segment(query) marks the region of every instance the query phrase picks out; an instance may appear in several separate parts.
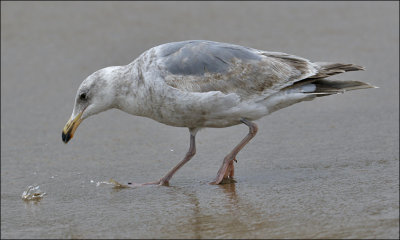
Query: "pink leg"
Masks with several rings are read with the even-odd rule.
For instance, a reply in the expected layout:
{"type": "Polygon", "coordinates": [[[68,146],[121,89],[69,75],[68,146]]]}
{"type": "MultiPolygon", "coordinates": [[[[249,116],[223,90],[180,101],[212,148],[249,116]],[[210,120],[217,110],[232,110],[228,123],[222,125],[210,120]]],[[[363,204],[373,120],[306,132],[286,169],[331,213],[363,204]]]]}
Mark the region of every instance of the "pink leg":
{"type": "Polygon", "coordinates": [[[197,132],[198,129],[190,129],[190,147],[183,160],[180,162],[172,169],[162,178],[160,180],[153,182],[149,182],[140,184],[136,184],[128,183],[135,186],[150,185],[168,185],[169,181],[176,172],[186,163],[195,155],[196,151],[195,140],[195,136],[197,132]]]}
{"type": "Polygon", "coordinates": [[[223,163],[218,172],[215,181],[210,184],[219,184],[224,180],[232,180],[234,173],[234,168],[233,161],[236,161],[236,156],[243,147],[256,135],[258,128],[256,124],[252,122],[242,118],[241,122],[245,124],[249,127],[249,132],[243,140],[225,157],[223,163]]]}

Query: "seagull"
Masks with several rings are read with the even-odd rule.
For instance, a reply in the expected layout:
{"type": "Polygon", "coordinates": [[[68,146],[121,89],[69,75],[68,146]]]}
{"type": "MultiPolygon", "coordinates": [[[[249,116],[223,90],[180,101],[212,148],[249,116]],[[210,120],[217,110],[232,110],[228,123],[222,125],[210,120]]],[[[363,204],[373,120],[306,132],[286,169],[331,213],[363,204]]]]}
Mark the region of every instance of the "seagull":
{"type": "Polygon", "coordinates": [[[350,71],[364,70],[363,67],[353,64],[322,62],[312,62],[304,58],[280,52],[270,52],[233,44],[202,40],[188,40],[190,41],[173,42],[160,45],[147,50],[132,62],[123,66],[112,66],[101,69],[88,76],[80,85],[76,95],[72,114],[62,131],[62,139],[65,144],[71,139],[80,123],[88,117],[113,108],[118,109],[130,114],[149,118],[170,126],[188,128],[190,135],[190,146],[183,160],[158,181],[136,184],[140,186],[152,184],[167,185],[174,174],[196,154],[195,135],[201,128],[221,128],[244,124],[249,128],[249,132],[224,159],[215,179],[210,183],[215,184],[234,182],[234,163],[239,152],[257,133],[258,128],[254,121],[285,107],[304,101],[308,101],[320,97],[342,93],[346,91],[376,87],[367,83],[356,81],[326,80],[330,76],[350,71]]]}

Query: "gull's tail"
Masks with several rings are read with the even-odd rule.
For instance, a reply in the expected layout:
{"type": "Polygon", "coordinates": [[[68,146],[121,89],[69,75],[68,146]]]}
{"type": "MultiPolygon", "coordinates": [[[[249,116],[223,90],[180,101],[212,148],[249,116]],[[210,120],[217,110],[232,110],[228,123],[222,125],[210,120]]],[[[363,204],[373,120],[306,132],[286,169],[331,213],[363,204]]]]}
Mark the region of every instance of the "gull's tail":
{"type": "Polygon", "coordinates": [[[318,79],[320,80],[316,80],[310,84],[314,85],[315,87],[314,91],[310,91],[309,94],[312,94],[318,97],[334,94],[343,93],[346,91],[371,88],[378,88],[375,86],[371,85],[371,84],[358,81],[335,80],[318,79]]]}
{"type": "Polygon", "coordinates": [[[277,93],[269,97],[265,98],[269,113],[302,101],[307,101],[315,99],[317,97],[321,97],[336,94],[343,93],[347,91],[371,88],[379,88],[370,84],[359,81],[348,80],[328,80],[323,78],[337,74],[352,71],[364,70],[364,68],[360,66],[352,64],[332,63],[315,63],[317,66],[318,72],[314,75],[308,78],[296,82],[282,89],[277,93]]]}
{"type": "Polygon", "coordinates": [[[314,75],[306,79],[301,80],[286,88],[289,89],[293,89],[306,94],[310,96],[318,97],[341,93],[343,93],[346,91],[371,88],[378,88],[370,84],[359,81],[345,80],[328,80],[324,78],[334,75],[350,71],[354,71],[365,70],[364,67],[358,65],[352,64],[338,63],[316,62],[318,72],[314,75]]]}

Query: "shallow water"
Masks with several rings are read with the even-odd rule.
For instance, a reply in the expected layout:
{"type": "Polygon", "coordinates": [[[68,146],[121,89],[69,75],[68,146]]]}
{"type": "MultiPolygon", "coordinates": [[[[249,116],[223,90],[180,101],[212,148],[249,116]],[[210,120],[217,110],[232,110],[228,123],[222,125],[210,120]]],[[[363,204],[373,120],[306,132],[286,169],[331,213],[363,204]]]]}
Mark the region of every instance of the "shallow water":
{"type": "Polygon", "coordinates": [[[1,68],[1,238],[399,238],[399,139],[398,2],[320,3],[315,2],[199,3],[80,2],[68,3],[29,2],[1,2],[2,55],[1,68]],[[169,127],[148,119],[131,116],[116,109],[85,119],[68,145],[61,142],[61,130],[71,114],[74,96],[81,81],[92,72],[106,66],[127,64],[148,48],[161,43],[186,39],[206,39],[240,44],[267,50],[292,53],[317,61],[341,61],[364,65],[368,71],[343,74],[337,78],[360,80],[376,85],[380,88],[352,92],[298,104],[257,121],[259,133],[239,154],[235,169],[236,183],[215,186],[209,184],[215,176],[223,158],[247,132],[245,125],[222,129],[204,129],[197,134],[197,155],[173,177],[169,186],[150,186],[131,188],[114,188],[112,184],[101,183],[113,179],[119,183],[155,181],[181,160],[190,144],[187,129],[169,127]],[[45,195],[36,201],[23,201],[21,195],[29,186],[38,186],[45,195]]]}

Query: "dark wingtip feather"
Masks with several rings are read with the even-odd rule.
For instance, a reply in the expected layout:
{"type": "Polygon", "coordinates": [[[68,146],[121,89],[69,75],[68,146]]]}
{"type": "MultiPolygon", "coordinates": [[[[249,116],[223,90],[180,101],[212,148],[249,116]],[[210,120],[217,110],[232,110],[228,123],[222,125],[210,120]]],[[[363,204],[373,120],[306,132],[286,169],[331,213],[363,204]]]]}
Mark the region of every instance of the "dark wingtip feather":
{"type": "Polygon", "coordinates": [[[316,85],[315,95],[316,94],[331,94],[342,93],[346,91],[371,88],[379,88],[375,86],[368,83],[361,82],[359,81],[344,81],[332,80],[328,80],[322,79],[324,80],[318,80],[312,83],[316,85]]]}
{"type": "Polygon", "coordinates": [[[354,64],[337,63],[321,62],[315,62],[315,63],[318,67],[318,73],[311,77],[309,78],[325,78],[334,75],[346,72],[353,71],[362,71],[366,69],[362,66],[354,64]]]}

